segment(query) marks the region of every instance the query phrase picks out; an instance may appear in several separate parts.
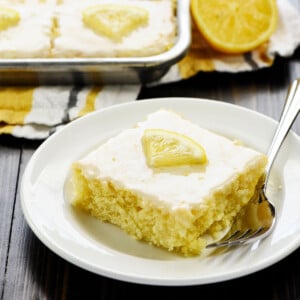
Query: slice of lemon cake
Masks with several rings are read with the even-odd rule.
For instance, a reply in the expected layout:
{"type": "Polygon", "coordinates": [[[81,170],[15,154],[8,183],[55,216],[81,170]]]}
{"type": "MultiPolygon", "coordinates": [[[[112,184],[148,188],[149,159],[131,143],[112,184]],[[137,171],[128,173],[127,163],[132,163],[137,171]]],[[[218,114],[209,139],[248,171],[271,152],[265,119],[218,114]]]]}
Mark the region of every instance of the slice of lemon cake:
{"type": "Polygon", "coordinates": [[[57,27],[57,33],[53,43],[53,57],[134,57],[149,56],[161,53],[167,51],[175,43],[176,28],[174,8],[170,0],[149,1],[145,0],[124,0],[120,1],[112,0],[108,1],[102,0],[94,1],[92,0],[72,3],[68,2],[58,7],[56,19],[57,27]]]}
{"type": "Polygon", "coordinates": [[[133,237],[187,256],[200,254],[206,244],[207,233],[215,236],[229,224],[237,213],[252,197],[259,179],[263,173],[267,160],[265,155],[222,136],[199,127],[171,111],[162,109],[148,115],[146,120],[138,123],[136,127],[123,131],[100,146],[95,150],[73,164],[72,181],[73,186],[72,201],[73,205],[88,212],[101,220],[116,224],[133,237]]]}
{"type": "Polygon", "coordinates": [[[0,58],[45,58],[50,56],[51,42],[50,40],[52,27],[52,11],[47,10],[42,4],[10,4],[0,4],[0,58]]]}

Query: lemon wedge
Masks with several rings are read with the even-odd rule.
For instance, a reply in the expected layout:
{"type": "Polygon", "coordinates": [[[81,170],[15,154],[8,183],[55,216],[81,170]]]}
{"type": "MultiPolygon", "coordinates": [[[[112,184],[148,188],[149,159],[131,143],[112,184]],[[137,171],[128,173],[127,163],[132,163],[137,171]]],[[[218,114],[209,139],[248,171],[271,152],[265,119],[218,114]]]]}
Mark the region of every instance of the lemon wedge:
{"type": "Polygon", "coordinates": [[[0,7],[0,30],[4,30],[10,27],[17,25],[20,20],[20,16],[18,12],[16,10],[6,7],[0,7]]]}
{"type": "Polygon", "coordinates": [[[226,53],[234,53],[238,54],[250,51],[267,41],[275,30],[277,26],[278,16],[276,0],[253,0],[249,1],[241,0],[191,0],[191,12],[196,25],[203,36],[212,47],[226,53]]]}
{"type": "Polygon", "coordinates": [[[146,129],[142,137],[142,144],[143,148],[146,158],[147,164],[151,167],[165,167],[187,165],[203,164],[207,162],[206,152],[203,147],[192,139],[185,135],[175,132],[162,129],[146,129]]]}
{"type": "Polygon", "coordinates": [[[140,26],[146,25],[148,22],[148,11],[143,8],[135,6],[118,4],[101,4],[92,6],[85,9],[82,13],[82,20],[85,25],[93,30],[97,33],[105,36],[116,41],[121,41],[123,37],[129,34],[140,26]]]}

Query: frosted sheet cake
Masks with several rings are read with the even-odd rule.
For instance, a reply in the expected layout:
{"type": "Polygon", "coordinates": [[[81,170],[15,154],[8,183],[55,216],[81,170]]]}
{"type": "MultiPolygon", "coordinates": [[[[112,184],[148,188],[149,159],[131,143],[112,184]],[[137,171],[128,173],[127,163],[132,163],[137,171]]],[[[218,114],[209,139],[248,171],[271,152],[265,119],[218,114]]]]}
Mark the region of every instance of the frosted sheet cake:
{"type": "Polygon", "coordinates": [[[267,160],[265,155],[217,134],[201,128],[180,116],[174,112],[163,109],[148,115],[146,120],[138,123],[134,128],[126,129],[100,146],[95,150],[73,164],[72,169],[72,178],[73,190],[71,203],[76,207],[85,211],[105,222],[109,222],[117,225],[134,238],[187,256],[200,254],[206,245],[206,236],[211,235],[217,237],[218,233],[228,226],[236,214],[250,199],[254,193],[257,182],[263,173],[267,160]],[[142,142],[145,132],[149,130],[157,129],[175,133],[183,136],[201,146],[206,154],[206,161],[199,164],[162,167],[152,167],[148,165],[146,153],[142,142]]]}
{"type": "Polygon", "coordinates": [[[0,0],[0,58],[55,58],[122,57],[140,57],[156,55],[168,50],[174,45],[176,37],[176,24],[175,9],[171,0],[90,0],[86,1],[56,0],[0,0]],[[12,10],[15,15],[12,17],[12,10]]]}
{"type": "Polygon", "coordinates": [[[57,24],[57,33],[53,45],[53,57],[139,57],[155,55],[169,50],[173,45],[175,41],[176,32],[174,8],[169,0],[153,1],[138,0],[108,1],[86,1],[64,4],[58,7],[56,20],[57,24]]]}

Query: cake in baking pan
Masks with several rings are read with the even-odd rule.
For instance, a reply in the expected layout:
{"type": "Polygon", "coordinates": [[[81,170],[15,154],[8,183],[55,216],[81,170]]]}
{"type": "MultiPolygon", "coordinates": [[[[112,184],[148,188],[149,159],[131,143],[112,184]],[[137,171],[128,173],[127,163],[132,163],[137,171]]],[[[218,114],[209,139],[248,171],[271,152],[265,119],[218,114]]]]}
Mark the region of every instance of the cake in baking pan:
{"type": "Polygon", "coordinates": [[[175,42],[176,32],[174,9],[170,0],[153,1],[137,0],[125,0],[121,1],[86,1],[62,4],[57,10],[57,34],[53,43],[53,57],[139,57],[155,55],[169,50],[175,42]]]}
{"type": "Polygon", "coordinates": [[[186,256],[199,255],[205,248],[208,236],[217,237],[231,222],[240,209],[248,203],[255,191],[257,183],[264,171],[267,160],[265,155],[225,137],[200,127],[172,111],[161,109],[148,115],[146,120],[140,122],[133,128],[126,129],[74,163],[72,167],[72,205],[87,212],[100,220],[117,225],[132,237],[186,256]]]}
{"type": "Polygon", "coordinates": [[[168,50],[174,45],[176,37],[176,23],[175,10],[171,0],[160,0],[156,1],[144,0],[93,0],[85,1],[53,0],[3,0],[0,4],[0,58],[50,58],[113,57],[139,57],[150,56],[162,53],[168,50]]]}

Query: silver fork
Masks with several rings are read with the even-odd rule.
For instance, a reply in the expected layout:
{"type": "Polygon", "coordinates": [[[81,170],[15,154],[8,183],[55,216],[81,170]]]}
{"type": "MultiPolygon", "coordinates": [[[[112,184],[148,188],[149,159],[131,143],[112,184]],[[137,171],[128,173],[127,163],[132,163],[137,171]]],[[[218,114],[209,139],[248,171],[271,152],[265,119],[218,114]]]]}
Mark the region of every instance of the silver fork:
{"type": "Polygon", "coordinates": [[[300,110],[300,79],[293,81],[288,90],[284,106],[277,129],[274,135],[267,155],[268,157],[268,163],[266,169],[265,174],[258,184],[256,193],[250,202],[236,217],[229,231],[222,239],[207,245],[206,248],[235,246],[243,244],[250,243],[266,238],[274,229],[276,221],[276,213],[275,206],[268,199],[266,195],[266,191],[270,173],[272,167],[275,159],[280,148],[295,120],[300,110]]]}

